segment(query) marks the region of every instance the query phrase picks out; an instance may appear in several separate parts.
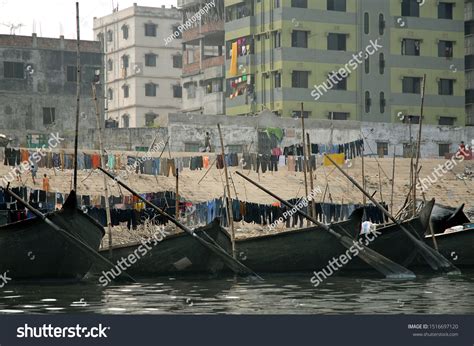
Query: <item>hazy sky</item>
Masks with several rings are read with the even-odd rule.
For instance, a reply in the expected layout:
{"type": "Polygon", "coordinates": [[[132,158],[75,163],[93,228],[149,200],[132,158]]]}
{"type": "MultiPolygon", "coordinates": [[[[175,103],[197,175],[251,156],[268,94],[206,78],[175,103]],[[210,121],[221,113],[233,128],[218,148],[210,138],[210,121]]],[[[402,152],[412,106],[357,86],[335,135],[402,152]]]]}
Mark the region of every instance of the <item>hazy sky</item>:
{"type": "MultiPolygon", "coordinates": [[[[76,38],[75,20],[75,4],[76,0],[0,0],[0,34],[9,34],[11,24],[17,25],[24,24],[20,28],[15,30],[17,35],[25,35],[30,36],[34,30],[39,36],[59,38],[62,33],[67,38],[73,39],[76,38]]],[[[111,13],[113,6],[119,6],[119,10],[132,6],[134,2],[142,6],[147,6],[160,7],[164,5],[169,8],[172,5],[177,6],[177,0],[79,0],[81,23],[81,39],[93,40],[92,24],[93,26],[93,17],[100,17],[111,13]]]]}

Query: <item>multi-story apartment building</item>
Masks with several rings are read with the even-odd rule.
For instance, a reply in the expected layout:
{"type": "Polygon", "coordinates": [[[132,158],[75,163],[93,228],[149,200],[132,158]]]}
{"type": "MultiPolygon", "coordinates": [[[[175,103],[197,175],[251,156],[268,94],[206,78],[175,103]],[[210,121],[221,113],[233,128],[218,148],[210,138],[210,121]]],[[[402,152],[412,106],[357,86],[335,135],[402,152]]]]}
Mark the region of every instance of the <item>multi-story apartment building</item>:
{"type": "Polygon", "coordinates": [[[177,8],[159,8],[138,6],[135,4],[131,7],[111,14],[101,18],[94,18],[94,34],[97,39],[102,42],[105,64],[105,88],[107,113],[106,118],[116,120],[120,127],[152,127],[166,124],[168,115],[180,109],[182,92],[180,81],[182,64],[181,41],[179,37],[171,37],[181,23],[181,16],[177,8]]]}
{"type": "Polygon", "coordinates": [[[444,125],[465,125],[466,119],[464,107],[464,4],[462,0],[430,1],[404,0],[249,0],[239,1],[225,0],[226,16],[226,114],[231,115],[249,114],[268,109],[284,117],[301,116],[301,102],[304,102],[304,116],[329,119],[386,122],[419,121],[422,87],[422,78],[426,74],[425,102],[423,115],[425,123],[444,125]],[[364,59],[360,58],[359,52],[364,52],[367,46],[373,54],[364,59]]]}
{"type": "Polygon", "coordinates": [[[466,0],[465,3],[465,62],[466,90],[466,125],[470,126],[474,126],[474,0],[466,0]]]}
{"type": "Polygon", "coordinates": [[[224,93],[225,77],[224,67],[225,63],[224,50],[225,42],[224,19],[224,0],[215,0],[210,7],[211,2],[207,0],[177,0],[183,16],[183,23],[190,22],[192,28],[187,28],[183,33],[183,66],[181,82],[184,88],[182,104],[182,111],[206,114],[225,114],[225,97],[224,93]],[[199,15],[199,20],[191,21],[192,17],[201,12],[204,15],[199,15]]]}
{"type": "MultiPolygon", "coordinates": [[[[76,40],[68,40],[63,37],[57,38],[42,38],[34,34],[30,36],[0,35],[0,128],[2,132],[14,139],[15,145],[23,145],[40,146],[46,142],[51,132],[58,133],[65,138],[74,133],[76,114],[77,67],[77,45],[76,40]]],[[[96,128],[96,119],[91,87],[92,83],[100,80],[100,74],[103,58],[100,43],[92,41],[80,41],[81,70],[81,95],[79,127],[81,131],[96,128]]]]}

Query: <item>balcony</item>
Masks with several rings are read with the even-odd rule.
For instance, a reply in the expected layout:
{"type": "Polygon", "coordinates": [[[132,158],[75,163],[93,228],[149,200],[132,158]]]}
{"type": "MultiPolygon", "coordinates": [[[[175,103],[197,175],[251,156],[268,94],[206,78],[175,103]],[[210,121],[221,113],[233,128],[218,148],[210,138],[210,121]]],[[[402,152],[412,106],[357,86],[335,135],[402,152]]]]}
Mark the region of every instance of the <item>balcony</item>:
{"type": "Polygon", "coordinates": [[[465,89],[468,90],[474,90],[474,71],[470,70],[472,71],[466,71],[465,76],[465,89]]]}
{"type": "Polygon", "coordinates": [[[212,57],[204,58],[202,62],[202,70],[201,69],[201,64],[199,61],[191,64],[185,64],[183,67],[183,76],[197,74],[204,70],[209,68],[214,67],[224,66],[224,56],[218,56],[216,57],[212,57]]]}
{"type": "Polygon", "coordinates": [[[219,41],[218,43],[222,45],[224,41],[224,23],[223,19],[218,21],[204,24],[204,25],[194,27],[187,30],[183,32],[183,42],[188,44],[197,43],[198,40],[207,36],[209,36],[209,38],[205,44],[210,45],[215,45],[211,42],[216,40],[219,41]],[[213,36],[216,36],[214,40],[213,36]]]}

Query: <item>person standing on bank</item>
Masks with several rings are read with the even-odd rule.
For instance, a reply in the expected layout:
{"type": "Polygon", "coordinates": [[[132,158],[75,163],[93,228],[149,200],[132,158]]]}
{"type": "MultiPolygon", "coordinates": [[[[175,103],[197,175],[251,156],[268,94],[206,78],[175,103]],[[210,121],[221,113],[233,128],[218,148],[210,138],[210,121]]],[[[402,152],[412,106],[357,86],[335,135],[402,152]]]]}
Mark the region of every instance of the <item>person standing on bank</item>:
{"type": "Polygon", "coordinates": [[[36,165],[34,164],[32,164],[31,167],[31,173],[34,186],[35,184],[36,186],[36,182],[35,177],[36,179],[38,169],[36,165]]]}
{"type": "Polygon", "coordinates": [[[211,152],[211,146],[210,142],[211,138],[209,132],[206,132],[205,141],[205,151],[207,152],[211,152]]]}
{"type": "Polygon", "coordinates": [[[47,192],[49,192],[50,187],[49,182],[49,177],[48,179],[47,174],[44,174],[43,181],[43,190],[47,192]]]}

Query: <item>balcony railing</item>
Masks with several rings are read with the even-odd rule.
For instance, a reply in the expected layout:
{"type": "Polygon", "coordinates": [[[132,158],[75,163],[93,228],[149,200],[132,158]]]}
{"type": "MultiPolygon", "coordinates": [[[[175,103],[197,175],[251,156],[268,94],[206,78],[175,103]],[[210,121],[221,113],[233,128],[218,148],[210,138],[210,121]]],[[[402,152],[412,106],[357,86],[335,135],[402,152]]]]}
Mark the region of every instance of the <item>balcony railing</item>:
{"type": "MultiPolygon", "coordinates": [[[[216,57],[212,57],[204,58],[202,61],[202,68],[203,70],[209,68],[219,66],[223,66],[224,64],[224,56],[218,56],[216,57]]],[[[198,73],[201,71],[201,65],[199,61],[191,64],[185,64],[183,67],[183,74],[185,75],[189,74],[198,73]]]]}

